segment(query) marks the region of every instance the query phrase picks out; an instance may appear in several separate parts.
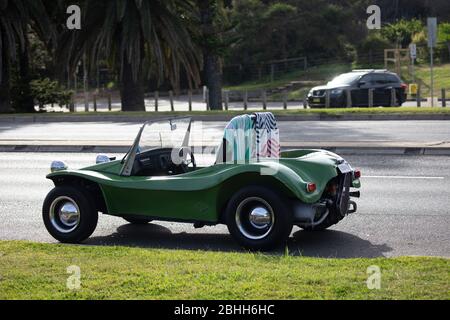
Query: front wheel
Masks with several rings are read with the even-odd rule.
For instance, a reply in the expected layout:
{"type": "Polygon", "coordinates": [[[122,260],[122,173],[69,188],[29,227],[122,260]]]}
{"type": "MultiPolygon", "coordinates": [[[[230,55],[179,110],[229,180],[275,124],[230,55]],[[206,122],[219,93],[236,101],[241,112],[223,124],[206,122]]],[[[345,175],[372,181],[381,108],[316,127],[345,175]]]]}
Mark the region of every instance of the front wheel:
{"type": "Polygon", "coordinates": [[[43,205],[43,218],[44,224],[49,233],[57,240],[64,243],[80,243],[89,237],[94,231],[97,225],[98,219],[98,213],[96,209],[95,204],[91,197],[86,193],[76,188],[67,186],[61,186],[53,189],[47,196],[43,205]]]}
{"type": "Polygon", "coordinates": [[[250,186],[242,189],[230,199],[224,216],[230,233],[240,245],[251,250],[268,250],[273,248],[286,242],[293,228],[293,220],[292,216],[285,204],[286,203],[282,197],[276,193],[266,188],[257,186],[250,186]]]}

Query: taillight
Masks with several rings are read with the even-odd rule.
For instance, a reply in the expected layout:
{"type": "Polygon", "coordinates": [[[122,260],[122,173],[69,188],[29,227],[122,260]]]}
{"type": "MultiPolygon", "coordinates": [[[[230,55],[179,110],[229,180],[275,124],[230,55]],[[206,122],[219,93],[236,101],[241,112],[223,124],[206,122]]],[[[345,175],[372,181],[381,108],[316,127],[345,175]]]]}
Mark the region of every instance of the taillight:
{"type": "Polygon", "coordinates": [[[355,179],[359,179],[361,176],[361,171],[360,170],[356,170],[355,172],[354,170],[354,175],[355,179]]]}
{"type": "Polygon", "coordinates": [[[307,183],[307,184],[306,188],[307,192],[312,193],[316,191],[317,187],[315,183],[307,183]]]}
{"type": "Polygon", "coordinates": [[[404,83],[402,83],[401,86],[401,88],[405,90],[405,92],[408,88],[408,85],[404,83]]]}

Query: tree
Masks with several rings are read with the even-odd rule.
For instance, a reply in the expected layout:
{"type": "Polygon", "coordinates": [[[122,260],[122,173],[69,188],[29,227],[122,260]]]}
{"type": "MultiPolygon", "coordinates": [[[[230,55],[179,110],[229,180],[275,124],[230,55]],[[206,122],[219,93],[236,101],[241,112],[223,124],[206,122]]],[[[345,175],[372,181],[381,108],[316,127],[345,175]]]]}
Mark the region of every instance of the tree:
{"type": "Polygon", "coordinates": [[[440,24],[439,25],[439,41],[444,43],[446,44],[450,57],[450,23],[442,23],[440,24]]]}
{"type": "Polygon", "coordinates": [[[191,39],[188,26],[193,22],[189,20],[187,13],[194,9],[189,1],[177,0],[110,0],[92,1],[86,0],[82,8],[83,16],[82,29],[78,31],[67,31],[61,38],[57,57],[65,66],[66,62],[73,71],[86,53],[91,70],[105,55],[108,59],[110,66],[117,69],[119,74],[122,105],[122,111],[145,111],[143,80],[150,75],[156,74],[160,80],[165,77],[169,79],[175,88],[179,82],[180,66],[184,68],[190,82],[199,83],[199,58],[198,51],[191,39]]]}
{"type": "Polygon", "coordinates": [[[381,29],[381,32],[384,37],[393,43],[395,43],[399,47],[406,47],[412,42],[412,38],[414,34],[421,32],[423,30],[423,26],[421,21],[415,19],[411,20],[401,20],[395,23],[389,24],[381,29]]]}
{"type": "Polygon", "coordinates": [[[48,17],[45,8],[40,0],[2,0],[0,3],[0,42],[1,46],[0,51],[0,112],[11,112],[11,102],[10,85],[12,65],[19,57],[20,62],[19,65],[20,79],[23,90],[23,94],[28,96],[25,109],[29,110],[31,102],[29,98],[30,92],[29,83],[31,80],[29,76],[28,38],[28,28],[31,24],[35,29],[41,30],[49,38],[52,34],[48,17]]]}
{"type": "Polygon", "coordinates": [[[266,26],[272,36],[270,40],[272,44],[269,48],[275,52],[274,56],[278,57],[280,59],[285,59],[289,58],[289,53],[288,51],[290,42],[288,38],[295,30],[295,23],[293,23],[297,15],[297,8],[289,4],[283,3],[275,3],[270,5],[263,15],[262,23],[266,26]]]}
{"type": "Polygon", "coordinates": [[[203,59],[203,80],[205,85],[209,91],[209,105],[212,110],[222,110],[222,70],[220,60],[220,55],[219,51],[221,46],[219,32],[216,27],[215,22],[217,18],[219,10],[219,0],[197,0],[197,5],[199,10],[201,31],[201,36],[200,45],[202,49],[203,59]]]}

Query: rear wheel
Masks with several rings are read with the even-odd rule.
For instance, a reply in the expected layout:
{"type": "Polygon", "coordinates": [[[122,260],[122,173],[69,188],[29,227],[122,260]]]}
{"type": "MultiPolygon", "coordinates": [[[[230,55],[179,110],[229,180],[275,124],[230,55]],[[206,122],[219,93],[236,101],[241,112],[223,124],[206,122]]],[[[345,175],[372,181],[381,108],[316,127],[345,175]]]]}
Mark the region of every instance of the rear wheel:
{"type": "Polygon", "coordinates": [[[143,218],[129,217],[123,217],[123,219],[132,224],[139,225],[144,225],[149,223],[153,221],[153,220],[148,218],[142,217],[143,218]]]}
{"type": "Polygon", "coordinates": [[[64,243],[78,243],[83,241],[89,237],[94,231],[97,225],[98,219],[98,213],[93,199],[85,192],[73,187],[65,186],[61,186],[55,188],[49,193],[44,201],[43,208],[43,218],[44,224],[49,233],[57,240],[64,243]]]}
{"type": "Polygon", "coordinates": [[[253,250],[268,250],[284,243],[288,239],[293,227],[292,215],[286,206],[283,198],[276,193],[266,188],[257,186],[250,186],[242,189],[230,199],[224,216],[230,233],[241,246],[253,250]]]}

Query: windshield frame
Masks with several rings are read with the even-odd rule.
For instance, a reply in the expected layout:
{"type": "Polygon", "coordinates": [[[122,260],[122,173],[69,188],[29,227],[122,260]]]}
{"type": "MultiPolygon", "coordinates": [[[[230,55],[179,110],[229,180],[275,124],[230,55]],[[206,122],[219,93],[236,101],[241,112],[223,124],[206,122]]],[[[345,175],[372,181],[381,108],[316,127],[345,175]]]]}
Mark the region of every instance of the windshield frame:
{"type": "Polygon", "coordinates": [[[189,124],[184,138],[182,147],[188,147],[191,129],[192,121],[192,117],[169,117],[165,118],[160,118],[152,120],[146,121],[141,127],[132,145],[128,151],[123,158],[121,162],[123,164],[120,172],[120,176],[131,176],[132,171],[134,164],[136,156],[139,152],[139,147],[144,129],[148,126],[154,123],[168,121],[171,126],[173,121],[188,120],[189,124]]]}

